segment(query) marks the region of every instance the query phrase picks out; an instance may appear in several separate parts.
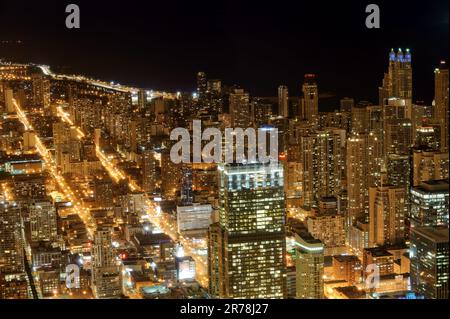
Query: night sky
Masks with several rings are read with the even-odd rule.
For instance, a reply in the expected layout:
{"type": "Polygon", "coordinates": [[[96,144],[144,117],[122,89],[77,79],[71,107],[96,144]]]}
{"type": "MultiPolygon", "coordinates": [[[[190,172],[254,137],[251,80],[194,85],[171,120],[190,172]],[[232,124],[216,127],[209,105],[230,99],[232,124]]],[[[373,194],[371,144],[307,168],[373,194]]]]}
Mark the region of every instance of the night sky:
{"type": "Polygon", "coordinates": [[[291,95],[298,95],[304,73],[318,73],[319,92],[331,93],[336,99],[346,96],[377,102],[378,87],[386,69],[390,47],[410,48],[413,56],[414,80],[414,99],[431,103],[433,96],[433,70],[442,58],[448,60],[448,45],[449,13],[448,0],[418,1],[347,1],[243,1],[133,1],[45,1],[0,1],[0,41],[22,40],[21,44],[0,42],[0,58],[17,62],[31,62],[49,64],[54,71],[85,74],[105,80],[147,88],[171,91],[192,91],[196,88],[195,73],[203,69],[210,78],[221,78],[226,84],[239,84],[253,95],[274,96],[279,84],[288,84],[291,95]],[[65,29],[65,6],[70,3],[79,4],[81,11],[81,29],[65,29]],[[381,11],[381,29],[367,29],[365,7],[371,3],[379,4],[381,11]]]}

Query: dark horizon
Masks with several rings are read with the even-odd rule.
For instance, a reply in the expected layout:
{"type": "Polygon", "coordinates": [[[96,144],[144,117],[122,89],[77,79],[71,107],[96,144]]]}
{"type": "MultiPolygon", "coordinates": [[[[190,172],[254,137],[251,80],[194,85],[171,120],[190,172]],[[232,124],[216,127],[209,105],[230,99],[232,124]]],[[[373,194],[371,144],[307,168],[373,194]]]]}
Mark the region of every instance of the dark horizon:
{"type": "Polygon", "coordinates": [[[409,48],[412,53],[413,66],[414,100],[423,100],[430,105],[434,94],[433,70],[442,59],[448,60],[448,1],[394,3],[386,1],[377,1],[381,11],[381,28],[377,30],[365,28],[365,8],[368,3],[361,1],[306,3],[287,1],[254,4],[225,1],[220,6],[201,1],[189,4],[179,1],[167,1],[163,4],[143,3],[134,0],[128,1],[126,7],[114,1],[90,3],[85,1],[76,1],[81,11],[81,29],[66,29],[64,23],[66,15],[65,6],[72,2],[47,0],[36,3],[16,3],[0,1],[0,58],[15,62],[29,62],[50,65],[55,72],[80,74],[133,86],[166,91],[192,91],[196,88],[195,76],[198,71],[204,71],[209,78],[219,78],[226,84],[238,84],[254,96],[276,96],[278,84],[288,85],[290,95],[298,97],[304,73],[317,73],[319,92],[334,95],[330,105],[345,96],[354,97],[356,101],[365,100],[377,103],[378,88],[388,65],[388,54],[391,48],[409,48]],[[16,40],[24,41],[17,45],[16,40]]]}

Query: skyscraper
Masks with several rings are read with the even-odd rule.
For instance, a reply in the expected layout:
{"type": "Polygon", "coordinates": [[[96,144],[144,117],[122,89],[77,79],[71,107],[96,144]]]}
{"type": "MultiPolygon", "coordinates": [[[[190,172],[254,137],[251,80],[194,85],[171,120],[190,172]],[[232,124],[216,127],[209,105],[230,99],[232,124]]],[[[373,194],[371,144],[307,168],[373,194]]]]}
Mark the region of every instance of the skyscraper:
{"type": "Polygon", "coordinates": [[[317,118],[318,114],[318,89],[316,81],[316,74],[305,74],[304,81],[302,88],[303,97],[302,100],[302,110],[301,114],[303,119],[310,121],[317,118]]]}
{"type": "Polygon", "coordinates": [[[24,254],[23,250],[24,244],[24,239],[22,235],[22,220],[20,214],[20,208],[14,203],[4,202],[0,207],[0,274],[17,273],[24,273],[24,254]]]}
{"type": "Polygon", "coordinates": [[[442,153],[431,149],[423,148],[417,148],[413,150],[412,162],[413,166],[412,175],[412,186],[417,186],[424,181],[431,180],[448,179],[449,175],[449,153],[447,152],[442,153]]]}
{"type": "Polygon", "coordinates": [[[347,141],[347,151],[346,155],[347,177],[348,207],[348,215],[350,224],[358,220],[368,222],[369,208],[369,187],[379,185],[381,180],[381,142],[375,134],[372,133],[368,134],[361,134],[352,136],[347,141]]]}
{"type": "Polygon", "coordinates": [[[50,80],[43,75],[35,73],[37,74],[32,74],[32,80],[33,106],[37,107],[50,108],[50,80]]]}
{"type": "Polygon", "coordinates": [[[379,89],[379,104],[384,105],[385,99],[394,98],[406,99],[406,117],[411,119],[412,103],[412,56],[410,50],[407,48],[404,54],[401,48],[395,53],[393,48],[389,54],[389,62],[388,73],[384,74],[382,85],[379,89]]]}
{"type": "Polygon", "coordinates": [[[35,200],[30,204],[29,209],[29,213],[31,236],[31,241],[56,241],[57,233],[57,225],[56,212],[55,208],[51,202],[45,201],[39,201],[35,200]]]}
{"type": "Polygon", "coordinates": [[[104,227],[103,229],[97,229],[94,234],[94,240],[92,252],[92,290],[95,297],[103,299],[118,298],[122,295],[122,288],[121,277],[118,266],[116,264],[115,258],[112,247],[111,231],[104,227]]]}
{"type": "Polygon", "coordinates": [[[236,89],[230,94],[229,99],[229,109],[231,120],[231,126],[235,128],[237,127],[245,129],[249,127],[251,123],[253,118],[250,107],[249,100],[249,94],[242,89],[236,89]]]}
{"type": "Polygon", "coordinates": [[[435,98],[433,111],[433,115],[434,121],[441,124],[441,151],[448,152],[448,134],[449,112],[449,71],[448,67],[444,61],[442,61],[439,67],[435,69],[435,98]]]}
{"type": "Polygon", "coordinates": [[[345,174],[343,168],[345,164],[345,131],[340,129],[331,128],[327,128],[323,130],[313,132],[305,136],[300,136],[300,150],[303,172],[302,176],[303,194],[302,196],[304,205],[311,206],[316,205],[321,197],[337,195],[341,189],[343,179],[345,174]]]}
{"type": "Polygon", "coordinates": [[[219,168],[220,205],[219,212],[219,222],[211,226],[209,231],[208,258],[208,263],[210,282],[210,292],[222,298],[283,298],[285,294],[285,253],[286,249],[284,224],[285,220],[285,202],[283,186],[283,170],[280,164],[251,164],[243,165],[221,164],[219,168]]]}
{"type": "Polygon", "coordinates": [[[197,75],[197,92],[199,100],[201,100],[205,98],[206,97],[207,87],[207,78],[205,73],[203,72],[198,72],[197,75]]]}
{"type": "Polygon", "coordinates": [[[405,198],[406,194],[406,189],[402,187],[398,187],[385,185],[381,187],[370,187],[369,192],[369,246],[376,246],[391,245],[403,243],[405,236],[405,208],[406,202],[405,198]]]}
{"type": "Polygon", "coordinates": [[[423,182],[419,185],[411,188],[411,222],[413,227],[418,226],[449,226],[449,187],[448,180],[429,180],[423,182]]]}
{"type": "Polygon", "coordinates": [[[411,262],[411,276],[412,288],[417,294],[421,295],[427,299],[448,299],[449,263],[449,232],[448,227],[417,227],[412,229],[411,238],[410,258],[411,262]]]}
{"type": "Polygon", "coordinates": [[[289,116],[288,102],[289,97],[288,96],[288,87],[283,85],[282,85],[278,87],[278,115],[279,115],[286,118],[289,116]]]}
{"type": "Polygon", "coordinates": [[[157,173],[157,169],[158,165],[157,160],[155,157],[155,152],[152,150],[144,150],[142,153],[142,187],[145,192],[153,193],[155,191],[158,178],[157,173]]]}

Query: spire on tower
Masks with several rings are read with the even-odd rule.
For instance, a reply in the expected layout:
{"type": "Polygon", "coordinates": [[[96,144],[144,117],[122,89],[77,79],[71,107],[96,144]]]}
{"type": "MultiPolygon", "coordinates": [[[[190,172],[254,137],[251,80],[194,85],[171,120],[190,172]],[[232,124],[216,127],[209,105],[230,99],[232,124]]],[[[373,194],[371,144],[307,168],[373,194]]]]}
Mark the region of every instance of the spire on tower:
{"type": "Polygon", "coordinates": [[[396,56],[393,48],[392,48],[389,54],[389,59],[390,61],[394,61],[396,60],[396,56]]]}

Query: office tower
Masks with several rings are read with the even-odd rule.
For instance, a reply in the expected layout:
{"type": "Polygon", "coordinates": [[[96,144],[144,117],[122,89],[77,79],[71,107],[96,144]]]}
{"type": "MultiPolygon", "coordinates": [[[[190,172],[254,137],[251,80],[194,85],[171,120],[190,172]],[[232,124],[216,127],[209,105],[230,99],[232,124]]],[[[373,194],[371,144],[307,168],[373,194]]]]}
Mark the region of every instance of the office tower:
{"type": "Polygon", "coordinates": [[[155,191],[158,179],[157,172],[158,162],[155,156],[155,152],[152,150],[144,150],[142,153],[142,165],[141,163],[142,171],[142,188],[144,192],[152,193],[155,191]]]}
{"type": "Polygon", "coordinates": [[[56,210],[54,206],[51,202],[47,201],[41,201],[35,200],[30,203],[29,208],[29,215],[31,235],[31,241],[35,242],[42,241],[55,241],[57,238],[57,221],[56,210]]]}
{"type": "Polygon", "coordinates": [[[203,100],[206,96],[207,88],[207,81],[206,74],[203,72],[198,72],[197,75],[197,92],[199,100],[203,100]]]}
{"type": "Polygon", "coordinates": [[[119,271],[119,267],[116,264],[112,243],[110,230],[106,228],[96,229],[94,236],[94,241],[92,251],[92,290],[95,298],[101,299],[118,298],[121,296],[122,292],[121,276],[119,271]]]}
{"type": "Polygon", "coordinates": [[[362,105],[356,105],[351,108],[351,134],[369,133],[369,127],[370,129],[369,122],[369,113],[366,106],[362,105]]]}
{"type": "Polygon", "coordinates": [[[15,111],[15,107],[13,101],[13,90],[8,88],[4,90],[5,108],[7,113],[14,113],[15,111]]]}
{"type": "Polygon", "coordinates": [[[412,161],[413,168],[412,171],[412,186],[419,186],[421,182],[430,180],[449,179],[449,156],[448,152],[443,153],[431,149],[423,148],[417,148],[413,150],[412,161]]]}
{"type": "Polygon", "coordinates": [[[297,229],[294,233],[296,249],[296,272],[297,276],[296,281],[297,286],[296,297],[298,299],[320,299],[324,298],[324,282],[323,278],[324,272],[324,247],[321,241],[316,239],[304,229],[297,229]]]}
{"type": "Polygon", "coordinates": [[[253,118],[250,107],[249,100],[249,94],[245,93],[243,89],[236,89],[230,94],[229,99],[229,111],[231,118],[231,126],[234,128],[239,127],[244,129],[249,128],[253,118]]]}
{"type": "Polygon", "coordinates": [[[316,74],[305,74],[304,81],[302,88],[303,97],[302,100],[302,108],[301,117],[306,120],[310,122],[317,120],[318,112],[318,89],[316,81],[316,74]]]}
{"type": "Polygon", "coordinates": [[[48,78],[41,74],[32,74],[32,81],[33,107],[37,107],[50,108],[50,82],[48,78]]]}
{"type": "Polygon", "coordinates": [[[369,206],[368,191],[369,187],[379,185],[381,181],[381,172],[382,160],[381,141],[374,133],[368,134],[361,134],[350,137],[347,141],[347,152],[346,156],[347,170],[348,215],[349,219],[349,225],[358,220],[368,222],[368,210],[369,206]]]}
{"type": "Polygon", "coordinates": [[[288,103],[289,103],[288,88],[287,86],[282,85],[278,87],[278,115],[286,118],[289,116],[289,112],[288,103]]]}
{"type": "Polygon", "coordinates": [[[326,130],[313,132],[305,136],[300,136],[300,150],[303,173],[302,191],[303,205],[310,206],[316,205],[321,197],[336,195],[341,191],[342,181],[345,175],[343,168],[345,164],[345,131],[340,129],[330,128],[324,129],[326,130]]]}
{"type": "Polygon", "coordinates": [[[353,98],[344,97],[344,98],[340,100],[340,111],[343,112],[351,112],[352,107],[354,106],[355,102],[353,98]]]}
{"type": "Polygon", "coordinates": [[[389,55],[389,62],[388,73],[385,73],[383,78],[382,85],[379,89],[379,105],[384,105],[385,99],[394,98],[406,99],[406,117],[411,119],[412,97],[412,58],[410,50],[406,49],[405,54],[400,48],[396,54],[393,49],[392,49],[389,55]]]}
{"type": "Polygon", "coordinates": [[[398,187],[385,185],[386,186],[372,187],[369,188],[369,246],[375,246],[392,245],[402,243],[405,238],[405,221],[406,189],[402,187],[398,187]]]}
{"type": "Polygon", "coordinates": [[[0,207],[0,274],[5,274],[20,273],[24,272],[24,249],[23,227],[20,212],[20,208],[15,204],[4,202],[0,207]]]}
{"type": "Polygon", "coordinates": [[[448,299],[449,263],[449,232],[448,227],[417,227],[412,229],[411,238],[410,258],[411,262],[411,277],[412,289],[418,294],[428,299],[448,299]]]}
{"type": "Polygon", "coordinates": [[[428,226],[449,226],[449,185],[448,180],[429,180],[421,182],[419,186],[411,187],[411,223],[413,227],[428,226]]]}
{"type": "Polygon", "coordinates": [[[441,124],[441,141],[440,143],[442,152],[448,152],[448,134],[449,112],[449,71],[448,67],[444,61],[442,61],[439,67],[435,69],[435,96],[433,112],[433,118],[436,122],[441,124]]]}
{"type": "Polygon", "coordinates": [[[260,163],[241,165],[223,164],[219,165],[219,222],[212,225],[209,230],[208,251],[208,266],[210,282],[210,293],[223,298],[283,298],[285,294],[285,257],[286,247],[284,226],[285,222],[285,203],[283,185],[283,170],[281,164],[273,164],[265,165],[260,163]]]}

